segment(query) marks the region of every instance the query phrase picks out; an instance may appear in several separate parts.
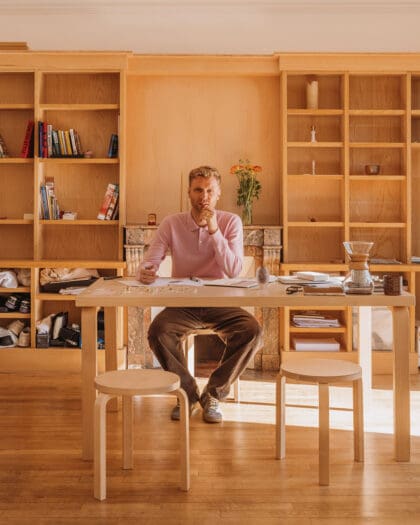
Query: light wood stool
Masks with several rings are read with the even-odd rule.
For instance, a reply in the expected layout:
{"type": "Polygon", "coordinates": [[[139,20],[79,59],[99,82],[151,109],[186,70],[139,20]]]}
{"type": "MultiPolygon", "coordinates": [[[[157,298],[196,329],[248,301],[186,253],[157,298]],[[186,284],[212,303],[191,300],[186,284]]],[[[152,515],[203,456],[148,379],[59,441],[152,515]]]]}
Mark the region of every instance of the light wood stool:
{"type": "Polygon", "coordinates": [[[304,359],[299,362],[282,365],[276,381],[276,458],[281,459],[285,457],[285,390],[286,377],[298,382],[311,383],[318,383],[319,397],[319,485],[329,485],[329,385],[335,383],[352,382],[353,392],[354,455],[355,461],[364,462],[364,432],[363,409],[362,376],[362,368],[357,364],[343,360],[329,359],[304,359]]]}
{"type": "Polygon", "coordinates": [[[132,396],[148,396],[170,394],[175,394],[180,402],[180,421],[181,489],[188,492],[190,483],[189,454],[189,408],[188,399],[183,389],[180,388],[180,379],[175,373],[159,370],[130,369],[110,371],[96,377],[95,386],[99,393],[94,405],[94,497],[100,500],[106,499],[106,406],[109,400],[117,396],[122,396],[123,424],[122,440],[123,460],[123,469],[133,469],[133,409],[132,396]]]}
{"type": "MultiPolygon", "coordinates": [[[[196,376],[195,371],[195,350],[194,341],[196,335],[217,335],[216,332],[211,329],[202,328],[204,329],[197,329],[188,333],[184,340],[184,355],[187,360],[187,364],[190,374],[194,377],[196,376]]],[[[240,403],[240,379],[238,378],[233,384],[233,398],[235,402],[240,403]]]]}

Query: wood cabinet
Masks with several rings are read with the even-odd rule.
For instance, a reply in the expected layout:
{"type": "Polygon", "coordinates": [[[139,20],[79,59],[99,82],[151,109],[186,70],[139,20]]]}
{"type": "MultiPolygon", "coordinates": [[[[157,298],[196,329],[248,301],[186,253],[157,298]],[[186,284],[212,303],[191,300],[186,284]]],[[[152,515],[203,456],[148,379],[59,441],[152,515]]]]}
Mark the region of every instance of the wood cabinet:
{"type": "MultiPolygon", "coordinates": [[[[8,156],[0,159],[0,178],[3,190],[0,194],[0,268],[29,268],[31,283],[29,287],[0,288],[0,299],[11,295],[30,296],[31,312],[23,314],[19,311],[0,314],[0,326],[8,326],[11,319],[21,319],[30,329],[30,347],[25,349],[13,348],[0,350],[0,360],[2,369],[25,368],[19,355],[27,355],[30,369],[42,369],[48,359],[61,368],[60,360],[78,349],[36,349],[36,323],[49,314],[67,310],[70,323],[80,324],[80,312],[74,305],[74,295],[42,293],[39,283],[39,273],[44,268],[89,268],[97,270],[100,275],[122,275],[125,264],[123,260],[123,227],[125,215],[124,116],[125,71],[125,54],[30,54],[18,54],[14,65],[0,71],[0,134],[7,148],[8,156]],[[40,156],[39,145],[38,122],[48,122],[54,129],[77,130],[84,151],[91,151],[89,158],[71,156],[56,158],[40,156]],[[54,180],[54,191],[60,210],[77,212],[76,220],[42,219],[40,187],[48,180],[54,180]],[[115,220],[97,220],[108,183],[118,184],[120,191],[119,214],[115,220]],[[33,153],[29,158],[20,158],[27,125],[30,120],[35,121],[33,153]],[[111,134],[119,134],[120,148],[118,158],[109,158],[108,151],[111,134]]],[[[77,368],[81,357],[75,359],[77,368]]]]}

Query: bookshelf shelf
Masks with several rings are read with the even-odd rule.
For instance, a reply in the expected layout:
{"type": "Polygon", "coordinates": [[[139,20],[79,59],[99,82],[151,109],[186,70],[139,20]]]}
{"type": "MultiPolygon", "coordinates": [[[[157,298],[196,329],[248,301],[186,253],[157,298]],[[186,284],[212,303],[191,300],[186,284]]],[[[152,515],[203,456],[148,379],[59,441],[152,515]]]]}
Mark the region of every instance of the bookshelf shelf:
{"type": "Polygon", "coordinates": [[[27,158],[11,157],[7,157],[5,158],[0,158],[0,164],[12,164],[27,165],[31,165],[35,162],[33,158],[27,158]]]}
{"type": "Polygon", "coordinates": [[[0,102],[0,110],[33,110],[35,105],[31,104],[24,104],[26,103],[20,104],[12,104],[14,103],[8,104],[1,104],[0,102]]]}
{"type": "Polygon", "coordinates": [[[29,293],[30,291],[30,287],[20,286],[19,286],[15,288],[10,288],[0,287],[0,293],[4,294],[8,294],[10,295],[16,293],[29,293]]]}
{"type": "Polygon", "coordinates": [[[120,108],[119,104],[40,104],[40,111],[118,111],[120,108]]]}
{"type": "Polygon", "coordinates": [[[400,149],[404,148],[407,144],[400,142],[387,142],[389,143],[381,142],[351,142],[350,144],[350,148],[375,148],[392,149],[390,148],[400,149]]]}
{"type": "Polygon", "coordinates": [[[38,158],[37,161],[41,163],[56,164],[73,164],[78,165],[82,164],[91,165],[99,164],[118,165],[120,160],[117,158],[82,158],[72,157],[58,158],[50,157],[48,158],[38,158]]]}
{"type": "Polygon", "coordinates": [[[28,319],[28,321],[31,317],[31,313],[21,313],[18,311],[15,312],[11,312],[5,313],[1,312],[0,315],[0,319],[28,319]]]}
{"type": "Polygon", "coordinates": [[[299,148],[340,148],[344,145],[343,144],[342,142],[323,142],[319,141],[315,142],[311,142],[307,141],[309,142],[288,142],[288,147],[299,148]]]}
{"type": "Polygon", "coordinates": [[[21,219],[0,219],[0,224],[7,225],[26,225],[33,224],[33,220],[21,219]]]}
{"type": "Polygon", "coordinates": [[[38,221],[41,225],[45,225],[57,227],[66,227],[89,226],[98,226],[102,227],[107,226],[119,226],[119,220],[98,220],[94,219],[78,220],[79,219],[73,220],[64,220],[60,219],[54,220],[46,220],[42,219],[38,221]]]}

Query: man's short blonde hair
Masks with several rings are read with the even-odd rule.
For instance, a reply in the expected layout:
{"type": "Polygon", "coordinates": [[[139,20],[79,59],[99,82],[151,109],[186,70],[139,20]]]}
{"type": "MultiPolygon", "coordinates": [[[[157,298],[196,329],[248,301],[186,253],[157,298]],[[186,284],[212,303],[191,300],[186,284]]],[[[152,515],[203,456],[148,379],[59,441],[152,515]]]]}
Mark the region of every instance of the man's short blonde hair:
{"type": "Polygon", "coordinates": [[[219,186],[221,182],[221,177],[217,169],[213,167],[209,166],[200,166],[190,171],[189,176],[189,186],[191,186],[192,181],[198,177],[202,177],[207,179],[213,177],[217,180],[219,186]]]}

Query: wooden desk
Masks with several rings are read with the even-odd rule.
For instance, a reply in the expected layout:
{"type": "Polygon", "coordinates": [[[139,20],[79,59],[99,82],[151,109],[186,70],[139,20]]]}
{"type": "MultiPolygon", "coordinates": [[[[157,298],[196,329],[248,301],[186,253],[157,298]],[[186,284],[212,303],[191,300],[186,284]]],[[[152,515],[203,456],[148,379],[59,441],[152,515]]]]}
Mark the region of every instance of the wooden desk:
{"type": "Polygon", "coordinates": [[[393,315],[394,350],[393,355],[394,431],[394,452],[396,461],[410,461],[410,413],[409,380],[409,314],[408,307],[415,304],[415,296],[407,293],[397,296],[374,295],[322,296],[285,295],[285,286],[274,282],[264,289],[254,288],[246,289],[223,287],[204,286],[194,287],[189,286],[145,287],[127,287],[117,282],[100,279],[79,295],[76,299],[76,306],[82,308],[82,424],[82,457],[87,460],[93,458],[93,406],[96,395],[94,383],[97,368],[96,357],[97,335],[97,323],[96,316],[98,307],[104,307],[105,313],[106,341],[107,353],[111,355],[116,353],[117,341],[117,308],[126,306],[139,307],[164,306],[181,307],[216,306],[235,307],[253,306],[260,307],[277,307],[292,306],[310,309],[332,306],[338,307],[345,306],[361,307],[384,306],[391,308],[393,315]]]}

